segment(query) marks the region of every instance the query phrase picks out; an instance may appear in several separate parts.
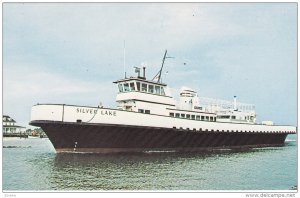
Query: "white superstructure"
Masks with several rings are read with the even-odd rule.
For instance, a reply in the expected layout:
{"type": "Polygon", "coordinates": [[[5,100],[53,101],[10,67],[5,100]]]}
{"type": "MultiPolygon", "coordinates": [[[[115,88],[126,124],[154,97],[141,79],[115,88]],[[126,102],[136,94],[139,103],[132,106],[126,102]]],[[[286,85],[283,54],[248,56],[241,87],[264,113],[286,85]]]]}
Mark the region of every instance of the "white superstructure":
{"type": "Polygon", "coordinates": [[[118,104],[118,109],[127,111],[168,116],[172,117],[215,122],[223,122],[242,123],[255,124],[256,120],[256,115],[254,109],[254,105],[239,103],[237,103],[235,96],[233,102],[207,98],[199,98],[197,92],[190,88],[186,87],[182,87],[180,91],[180,98],[178,102],[172,97],[170,90],[166,84],[158,82],[146,80],[145,75],[142,77],[138,76],[136,77],[127,78],[113,82],[118,85],[119,91],[116,100],[118,104]]]}

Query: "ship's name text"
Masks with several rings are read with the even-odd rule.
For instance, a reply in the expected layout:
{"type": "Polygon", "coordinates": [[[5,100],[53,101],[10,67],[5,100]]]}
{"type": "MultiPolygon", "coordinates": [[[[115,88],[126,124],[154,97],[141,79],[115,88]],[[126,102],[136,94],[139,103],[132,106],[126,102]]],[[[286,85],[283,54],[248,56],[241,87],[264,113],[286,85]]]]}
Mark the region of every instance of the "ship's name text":
{"type": "Polygon", "coordinates": [[[89,108],[77,108],[76,111],[78,113],[96,114],[100,113],[101,115],[116,116],[116,111],[106,110],[91,109],[89,108]]]}

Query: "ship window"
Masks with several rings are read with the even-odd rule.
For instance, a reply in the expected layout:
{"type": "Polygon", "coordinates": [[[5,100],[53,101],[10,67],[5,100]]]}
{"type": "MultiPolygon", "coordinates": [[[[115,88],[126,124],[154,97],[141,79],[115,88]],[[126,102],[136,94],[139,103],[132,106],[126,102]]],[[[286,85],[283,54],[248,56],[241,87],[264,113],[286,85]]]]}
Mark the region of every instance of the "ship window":
{"type": "Polygon", "coordinates": [[[154,86],[153,85],[149,85],[149,93],[154,93],[154,86]]]}
{"type": "Polygon", "coordinates": [[[205,120],[209,120],[209,116],[207,116],[206,115],[205,120]]]}
{"type": "Polygon", "coordinates": [[[174,113],[170,113],[170,117],[174,117],[174,113]]]}
{"type": "Polygon", "coordinates": [[[201,116],[201,120],[204,120],[204,116],[201,116]]]}
{"type": "Polygon", "coordinates": [[[235,119],[236,119],[236,116],[233,116],[230,118],[235,119]]]}
{"type": "Polygon", "coordinates": [[[224,119],[230,119],[230,118],[229,114],[228,116],[226,115],[224,116],[219,116],[219,118],[224,119]]]}
{"type": "Polygon", "coordinates": [[[186,116],[187,119],[190,119],[190,115],[188,113],[186,116]]]}
{"type": "Polygon", "coordinates": [[[181,118],[185,118],[185,114],[181,114],[181,118]]]}
{"type": "Polygon", "coordinates": [[[196,118],[196,120],[200,120],[200,116],[197,115],[196,118]]]}
{"type": "Polygon", "coordinates": [[[150,114],[150,110],[145,110],[145,114],[150,114]]]}
{"type": "Polygon", "coordinates": [[[139,114],[140,113],[144,113],[144,109],[138,109],[139,114]]]}
{"type": "Polygon", "coordinates": [[[164,89],[165,88],[161,87],[161,95],[165,95],[164,89]]]}
{"type": "Polygon", "coordinates": [[[141,88],[142,92],[147,92],[147,84],[142,83],[142,90],[141,88]]]}
{"type": "Polygon", "coordinates": [[[191,119],[195,120],[195,115],[191,115],[191,119]]]}
{"type": "Polygon", "coordinates": [[[137,90],[138,91],[140,91],[140,82],[136,82],[137,90]]]}
{"type": "Polygon", "coordinates": [[[131,91],[135,91],[135,86],[133,82],[131,84],[130,82],[130,87],[131,91]]]}
{"type": "Polygon", "coordinates": [[[124,91],[127,92],[125,91],[130,91],[129,88],[129,87],[128,83],[124,83],[124,91]]]}
{"type": "Polygon", "coordinates": [[[210,121],[213,121],[213,117],[210,117],[210,121]]]}
{"type": "Polygon", "coordinates": [[[155,86],[155,94],[159,94],[160,96],[160,87],[159,86],[155,86]]]}
{"type": "Polygon", "coordinates": [[[118,85],[119,88],[119,92],[123,92],[124,90],[123,89],[123,85],[121,84],[118,85]]]}
{"type": "Polygon", "coordinates": [[[178,114],[177,112],[175,115],[176,118],[179,118],[180,116],[179,112],[178,114]]]}
{"type": "Polygon", "coordinates": [[[196,106],[195,105],[194,109],[201,110],[202,110],[202,107],[196,106]]]}

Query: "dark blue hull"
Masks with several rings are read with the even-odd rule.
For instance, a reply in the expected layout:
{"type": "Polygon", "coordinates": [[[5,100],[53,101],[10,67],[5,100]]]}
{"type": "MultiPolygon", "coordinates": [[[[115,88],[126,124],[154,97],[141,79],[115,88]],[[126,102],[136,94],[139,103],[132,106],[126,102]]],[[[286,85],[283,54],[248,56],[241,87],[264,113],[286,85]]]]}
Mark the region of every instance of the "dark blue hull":
{"type": "Polygon", "coordinates": [[[264,147],[271,146],[283,146],[288,133],[273,133],[251,132],[228,132],[202,131],[184,130],[169,128],[163,128],[132,126],[118,125],[89,124],[85,123],[73,123],[42,121],[32,121],[30,125],[38,126],[42,128],[49,138],[57,152],[95,152],[99,153],[114,152],[128,152],[156,150],[160,151],[194,151],[211,149],[234,148],[264,147]]]}

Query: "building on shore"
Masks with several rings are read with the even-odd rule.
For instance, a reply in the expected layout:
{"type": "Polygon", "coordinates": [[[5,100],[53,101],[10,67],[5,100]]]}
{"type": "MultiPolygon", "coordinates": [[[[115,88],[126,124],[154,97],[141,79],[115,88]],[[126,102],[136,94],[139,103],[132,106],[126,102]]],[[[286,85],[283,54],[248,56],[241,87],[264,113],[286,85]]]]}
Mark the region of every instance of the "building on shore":
{"type": "Polygon", "coordinates": [[[43,138],[47,138],[47,136],[44,131],[40,128],[38,127],[39,128],[32,129],[28,129],[26,130],[26,134],[30,136],[43,138]]]}
{"type": "Polygon", "coordinates": [[[9,116],[7,115],[3,115],[3,121],[2,119],[3,127],[3,136],[9,135],[7,136],[9,136],[13,134],[21,134],[25,133],[26,129],[26,127],[21,126],[17,125],[15,120],[9,116]]]}

